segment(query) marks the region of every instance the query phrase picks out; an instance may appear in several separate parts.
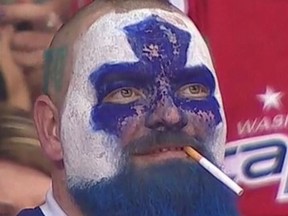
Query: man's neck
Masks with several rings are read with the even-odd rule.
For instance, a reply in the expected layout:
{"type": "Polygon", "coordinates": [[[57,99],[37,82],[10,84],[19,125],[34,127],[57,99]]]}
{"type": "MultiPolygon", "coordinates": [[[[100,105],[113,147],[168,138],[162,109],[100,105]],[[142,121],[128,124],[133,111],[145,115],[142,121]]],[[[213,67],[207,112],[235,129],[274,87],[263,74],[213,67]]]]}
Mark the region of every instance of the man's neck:
{"type": "Polygon", "coordinates": [[[52,189],[48,189],[50,190],[47,192],[45,204],[43,204],[40,208],[42,212],[45,216],[56,216],[54,215],[61,216],[67,216],[61,208],[56,201],[53,196],[52,189]]]}
{"type": "MultiPolygon", "coordinates": [[[[77,206],[73,201],[68,191],[67,186],[65,179],[65,177],[60,178],[53,175],[52,176],[52,192],[53,198],[61,210],[64,214],[63,216],[83,216],[83,215],[77,206]]],[[[53,215],[54,216],[57,214],[53,215]]]]}

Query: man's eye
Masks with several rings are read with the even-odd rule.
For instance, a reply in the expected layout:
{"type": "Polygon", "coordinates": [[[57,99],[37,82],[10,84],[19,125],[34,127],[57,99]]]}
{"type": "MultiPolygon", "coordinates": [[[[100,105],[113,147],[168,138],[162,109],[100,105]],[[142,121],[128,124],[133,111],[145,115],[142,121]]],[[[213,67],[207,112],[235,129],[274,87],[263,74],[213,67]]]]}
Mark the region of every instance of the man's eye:
{"type": "Polygon", "coordinates": [[[206,87],[200,84],[189,84],[182,87],[178,90],[178,96],[180,96],[182,98],[193,100],[202,100],[207,98],[209,94],[209,89],[206,87]]]}
{"type": "Polygon", "coordinates": [[[112,92],[105,97],[103,101],[103,102],[107,103],[126,104],[137,101],[138,100],[145,97],[143,93],[140,91],[134,88],[120,88],[122,89],[117,89],[112,92]]]}

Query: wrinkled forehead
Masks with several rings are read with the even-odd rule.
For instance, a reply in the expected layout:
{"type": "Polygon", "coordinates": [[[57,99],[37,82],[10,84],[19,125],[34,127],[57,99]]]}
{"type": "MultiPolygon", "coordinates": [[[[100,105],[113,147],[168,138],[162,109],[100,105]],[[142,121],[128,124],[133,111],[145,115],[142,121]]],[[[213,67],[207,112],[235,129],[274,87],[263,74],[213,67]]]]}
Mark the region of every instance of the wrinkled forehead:
{"type": "MultiPolygon", "coordinates": [[[[75,44],[74,51],[74,67],[73,74],[75,75],[80,73],[82,77],[85,74],[87,78],[91,72],[103,65],[108,63],[131,62],[135,62],[139,61],[139,57],[132,48],[127,37],[127,28],[140,23],[143,30],[130,37],[138,37],[135,43],[143,43],[138,45],[142,49],[149,45],[144,42],[147,35],[144,31],[149,31],[149,29],[145,30],[145,26],[151,17],[157,18],[160,21],[152,24],[160,25],[158,29],[163,30],[168,26],[173,27],[180,34],[184,33],[189,35],[189,37],[178,39],[187,39],[191,41],[186,41],[188,48],[185,55],[186,67],[189,67],[199,65],[205,65],[215,75],[210,56],[205,43],[198,31],[192,22],[186,17],[178,13],[165,11],[158,9],[140,9],[136,10],[133,10],[126,13],[119,13],[111,12],[103,16],[95,21],[88,30],[75,44]]],[[[157,38],[157,40],[161,42],[162,38],[157,38]]]]}

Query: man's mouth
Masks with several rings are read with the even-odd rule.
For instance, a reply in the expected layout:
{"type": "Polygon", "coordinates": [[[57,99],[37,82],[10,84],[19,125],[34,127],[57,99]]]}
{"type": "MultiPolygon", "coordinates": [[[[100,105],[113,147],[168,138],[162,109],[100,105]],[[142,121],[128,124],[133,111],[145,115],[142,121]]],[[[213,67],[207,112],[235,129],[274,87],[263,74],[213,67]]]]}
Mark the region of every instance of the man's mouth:
{"type": "Polygon", "coordinates": [[[133,158],[136,163],[144,164],[161,162],[166,160],[173,159],[182,159],[189,158],[184,150],[184,147],[164,147],[162,148],[158,148],[151,150],[151,151],[139,154],[139,153],[133,155],[133,158]]]}

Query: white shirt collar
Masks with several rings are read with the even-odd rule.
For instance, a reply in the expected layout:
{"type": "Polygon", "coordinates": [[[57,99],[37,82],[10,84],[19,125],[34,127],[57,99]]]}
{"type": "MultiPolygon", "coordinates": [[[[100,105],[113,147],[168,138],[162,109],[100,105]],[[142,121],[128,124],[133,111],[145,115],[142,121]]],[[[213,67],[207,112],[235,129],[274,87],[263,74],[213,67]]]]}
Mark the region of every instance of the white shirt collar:
{"type": "Polygon", "coordinates": [[[56,201],[53,196],[52,189],[49,189],[49,190],[46,195],[46,200],[44,204],[40,206],[41,211],[42,211],[45,216],[67,216],[60,207],[56,201]]]}

